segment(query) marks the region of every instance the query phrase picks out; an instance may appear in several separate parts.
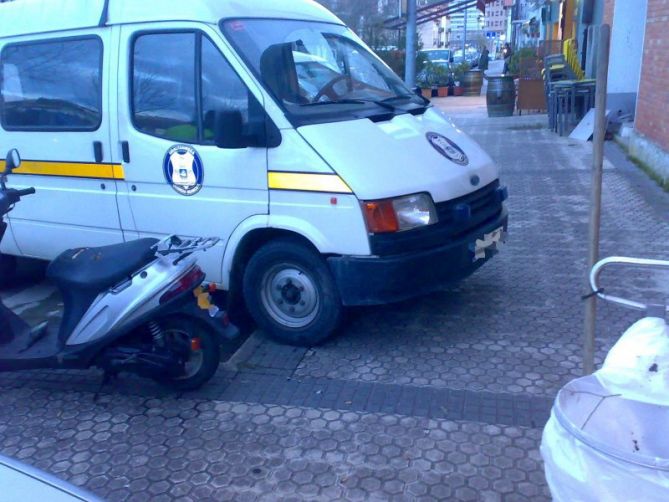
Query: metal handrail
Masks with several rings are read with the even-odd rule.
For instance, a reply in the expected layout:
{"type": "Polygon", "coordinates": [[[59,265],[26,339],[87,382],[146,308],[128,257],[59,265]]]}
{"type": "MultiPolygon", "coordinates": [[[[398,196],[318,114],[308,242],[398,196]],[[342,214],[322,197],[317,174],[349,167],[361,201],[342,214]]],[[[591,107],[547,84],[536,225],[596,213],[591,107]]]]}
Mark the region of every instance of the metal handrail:
{"type": "MultiPolygon", "coordinates": [[[[626,257],[617,257],[613,256],[601,260],[595,264],[590,273],[590,284],[593,292],[599,298],[603,300],[636,310],[644,311],[648,310],[649,306],[639,302],[603,293],[603,289],[599,285],[599,276],[605,267],[611,265],[626,265],[638,267],[645,267],[669,269],[669,261],[664,260],[646,259],[626,257]]],[[[669,313],[669,306],[665,306],[666,311],[669,313]]]]}

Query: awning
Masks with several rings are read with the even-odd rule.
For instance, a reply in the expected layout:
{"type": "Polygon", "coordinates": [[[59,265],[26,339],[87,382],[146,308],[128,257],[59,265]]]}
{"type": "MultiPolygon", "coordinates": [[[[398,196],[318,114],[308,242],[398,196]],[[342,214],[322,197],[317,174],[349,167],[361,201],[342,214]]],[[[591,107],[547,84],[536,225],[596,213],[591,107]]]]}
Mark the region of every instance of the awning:
{"type": "MultiPolygon", "coordinates": [[[[494,0],[438,0],[428,5],[417,8],[417,24],[419,25],[434,21],[446,16],[474,7],[480,8],[481,1],[489,3],[494,0]]],[[[406,27],[407,20],[406,17],[396,17],[384,21],[384,26],[389,29],[402,29],[406,27]]]]}

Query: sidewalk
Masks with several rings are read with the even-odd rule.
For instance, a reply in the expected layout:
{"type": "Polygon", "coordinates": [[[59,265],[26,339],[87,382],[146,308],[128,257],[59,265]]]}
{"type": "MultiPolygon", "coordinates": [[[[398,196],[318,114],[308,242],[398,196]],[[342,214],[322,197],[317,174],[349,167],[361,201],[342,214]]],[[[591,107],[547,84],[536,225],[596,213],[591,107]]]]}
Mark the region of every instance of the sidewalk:
{"type": "MultiPolygon", "coordinates": [[[[452,114],[457,125],[477,139],[501,167],[503,183],[509,186],[510,227],[508,244],[496,258],[460,285],[407,303],[354,310],[340,336],[312,350],[277,346],[255,333],[236,356],[236,364],[221,369],[212,384],[195,394],[175,395],[127,376],[105,390],[96,404],[92,398],[99,381],[99,373],[37,372],[0,375],[0,452],[48,470],[109,500],[379,500],[536,501],[549,500],[538,448],[542,429],[557,389],[579,375],[589,194],[591,145],[560,138],[545,129],[545,115],[489,119],[480,111],[482,97],[435,100],[435,105],[452,114]]],[[[613,149],[605,165],[602,255],[625,254],[649,257],[667,257],[669,197],[613,149]]],[[[610,293],[623,291],[641,298],[667,296],[669,283],[642,274],[612,273],[603,278],[610,293]]],[[[597,351],[598,361],[636,315],[604,305],[599,308],[597,351]]]]}

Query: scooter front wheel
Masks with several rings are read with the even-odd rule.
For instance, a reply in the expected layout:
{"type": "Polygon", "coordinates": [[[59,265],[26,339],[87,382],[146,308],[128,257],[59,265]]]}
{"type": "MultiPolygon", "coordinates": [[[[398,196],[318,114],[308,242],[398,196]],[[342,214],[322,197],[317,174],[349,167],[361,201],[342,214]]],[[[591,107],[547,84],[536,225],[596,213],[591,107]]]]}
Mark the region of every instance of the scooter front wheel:
{"type": "Polygon", "coordinates": [[[200,322],[186,318],[174,318],[160,323],[165,344],[172,351],[179,354],[183,354],[184,360],[184,373],[177,377],[165,377],[160,379],[161,383],[180,390],[195,390],[199,388],[212,378],[218,367],[220,359],[219,346],[215,338],[200,322]]]}

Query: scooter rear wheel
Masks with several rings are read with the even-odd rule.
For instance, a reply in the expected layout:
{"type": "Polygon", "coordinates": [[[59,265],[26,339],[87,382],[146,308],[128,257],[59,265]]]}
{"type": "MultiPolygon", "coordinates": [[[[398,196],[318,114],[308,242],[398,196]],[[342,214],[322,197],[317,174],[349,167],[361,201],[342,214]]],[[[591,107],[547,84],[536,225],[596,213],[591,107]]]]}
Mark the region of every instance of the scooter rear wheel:
{"type": "Polygon", "coordinates": [[[176,352],[188,352],[188,358],[185,362],[183,375],[178,377],[168,377],[161,379],[161,383],[180,390],[196,390],[210,380],[217,370],[220,359],[219,352],[220,348],[214,336],[198,322],[184,318],[174,318],[161,323],[161,328],[166,344],[176,352]]]}

